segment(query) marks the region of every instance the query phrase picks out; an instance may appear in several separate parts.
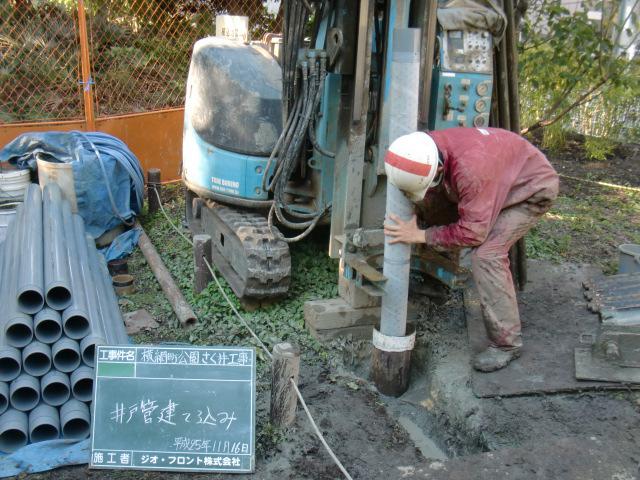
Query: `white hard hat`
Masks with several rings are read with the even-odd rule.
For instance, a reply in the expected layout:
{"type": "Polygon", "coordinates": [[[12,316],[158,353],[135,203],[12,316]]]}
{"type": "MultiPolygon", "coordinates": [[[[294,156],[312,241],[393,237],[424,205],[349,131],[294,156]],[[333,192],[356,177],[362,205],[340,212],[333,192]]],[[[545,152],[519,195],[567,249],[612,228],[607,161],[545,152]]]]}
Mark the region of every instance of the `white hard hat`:
{"type": "Polygon", "coordinates": [[[437,173],[439,158],[437,146],[431,137],[426,132],[416,132],[400,137],[392,142],[385,156],[385,169],[388,180],[407,195],[412,201],[419,201],[423,199],[427,190],[431,185],[437,173]]]}

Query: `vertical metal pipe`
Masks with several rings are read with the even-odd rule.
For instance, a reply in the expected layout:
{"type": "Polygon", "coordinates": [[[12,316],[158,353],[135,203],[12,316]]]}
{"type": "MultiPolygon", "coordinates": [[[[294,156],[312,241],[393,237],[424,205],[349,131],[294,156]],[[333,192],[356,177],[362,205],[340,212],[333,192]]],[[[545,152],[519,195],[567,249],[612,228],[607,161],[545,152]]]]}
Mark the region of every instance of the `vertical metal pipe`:
{"type": "MultiPolygon", "coordinates": [[[[382,298],[380,331],[374,329],[372,359],[372,376],[378,390],[384,394],[398,396],[405,392],[408,387],[411,353],[413,345],[414,334],[406,336],[407,309],[411,250],[411,246],[403,243],[390,244],[389,237],[385,237],[383,274],[387,278],[382,298]]],[[[390,140],[394,140],[402,135],[415,132],[417,128],[418,112],[420,49],[419,31],[415,29],[395,29],[393,43],[393,58],[391,70],[390,140]]],[[[413,205],[398,188],[387,181],[386,211],[387,215],[393,213],[405,221],[413,216],[413,205]]]]}
{"type": "MultiPolygon", "coordinates": [[[[387,279],[385,285],[382,300],[380,332],[385,335],[400,337],[406,334],[407,305],[408,299],[411,245],[403,243],[389,244],[390,237],[385,237],[383,273],[387,279]]],[[[405,221],[413,216],[413,205],[399,189],[388,182],[387,186],[386,209],[387,213],[393,213],[405,221]]]]}
{"type": "Polygon", "coordinates": [[[58,410],[50,405],[41,403],[30,412],[28,418],[30,443],[34,443],[49,440],[58,439],[60,431],[60,423],[58,410]]]}
{"type": "Polygon", "coordinates": [[[71,399],[62,405],[60,409],[60,421],[62,428],[62,433],[64,438],[81,440],[90,435],[90,416],[89,409],[86,404],[75,399],[71,399]]]}
{"type": "MultiPolygon", "coordinates": [[[[420,38],[418,29],[395,29],[391,70],[390,139],[392,141],[403,135],[415,132],[417,128],[420,66],[420,38]]],[[[385,238],[383,274],[387,277],[382,302],[380,333],[391,336],[400,337],[406,334],[406,323],[411,246],[403,243],[389,244],[389,238],[385,238]]],[[[413,205],[399,189],[387,182],[386,212],[395,214],[405,221],[413,216],[413,205]]]]}
{"type": "Polygon", "coordinates": [[[33,341],[22,350],[22,360],[24,371],[28,374],[36,377],[40,377],[47,373],[51,368],[52,364],[51,349],[49,345],[37,341],[33,341]]]}
{"type": "Polygon", "coordinates": [[[49,344],[55,343],[62,335],[62,322],[60,314],[56,311],[46,307],[35,315],[34,320],[34,334],[37,340],[44,343],[49,344]]]}
{"type": "Polygon", "coordinates": [[[69,400],[71,394],[70,387],[69,376],[65,373],[56,370],[52,370],[41,379],[41,396],[43,401],[52,406],[60,406],[69,400]]]}
{"type": "Polygon", "coordinates": [[[11,382],[9,390],[9,397],[12,408],[22,411],[28,411],[34,408],[40,401],[40,383],[38,379],[30,375],[23,373],[11,382]]]}
{"type": "Polygon", "coordinates": [[[61,203],[61,209],[62,219],[65,236],[65,246],[67,250],[67,255],[71,289],[72,295],[71,303],[64,311],[62,315],[62,322],[64,331],[67,336],[76,340],[86,337],[90,332],[89,316],[86,299],[85,286],[91,288],[92,284],[84,284],[78,254],[78,247],[74,233],[74,223],[69,202],[64,199],[61,203]]]}
{"type": "Polygon", "coordinates": [[[59,187],[53,183],[49,183],[44,187],[43,200],[43,230],[45,298],[48,306],[59,311],[66,309],[71,303],[71,285],[68,259],[61,208],[62,200],[62,195],[59,187]]]}
{"type": "Polygon", "coordinates": [[[23,226],[24,230],[23,247],[20,251],[20,262],[19,275],[17,281],[17,301],[18,307],[22,312],[34,315],[44,307],[43,245],[42,214],[42,193],[40,187],[36,184],[30,184],[26,190],[24,203],[25,215],[23,226]]]}
{"type": "Polygon", "coordinates": [[[28,418],[26,413],[14,409],[10,409],[0,416],[0,451],[9,453],[15,451],[24,446],[28,443],[28,418]]]}

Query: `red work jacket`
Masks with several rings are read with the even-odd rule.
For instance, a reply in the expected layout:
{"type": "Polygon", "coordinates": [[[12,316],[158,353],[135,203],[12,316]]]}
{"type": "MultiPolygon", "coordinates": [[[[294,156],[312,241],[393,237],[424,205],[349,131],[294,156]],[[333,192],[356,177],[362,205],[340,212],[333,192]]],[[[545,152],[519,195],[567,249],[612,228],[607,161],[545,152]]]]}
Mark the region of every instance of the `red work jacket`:
{"type": "MultiPolygon", "coordinates": [[[[457,203],[459,218],[458,222],[448,225],[428,228],[426,234],[427,243],[443,249],[478,246],[485,241],[501,210],[525,201],[545,190],[557,192],[558,176],[544,154],[519,135],[509,131],[493,128],[452,128],[428,133],[435,142],[444,159],[444,188],[448,198],[457,203]]],[[[428,209],[429,195],[425,197],[428,209]]]]}

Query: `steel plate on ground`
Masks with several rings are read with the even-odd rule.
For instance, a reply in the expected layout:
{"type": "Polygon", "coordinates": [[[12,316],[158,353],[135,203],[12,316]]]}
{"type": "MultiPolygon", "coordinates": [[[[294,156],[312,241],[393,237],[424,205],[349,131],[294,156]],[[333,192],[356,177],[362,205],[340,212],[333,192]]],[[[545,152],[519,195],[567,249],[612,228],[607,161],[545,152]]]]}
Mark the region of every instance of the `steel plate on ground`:
{"type": "MultiPolygon", "coordinates": [[[[556,265],[546,262],[531,260],[529,264],[529,281],[524,292],[519,294],[520,315],[522,320],[524,349],[521,357],[502,370],[489,373],[472,372],[473,391],[478,397],[511,396],[538,393],[552,393],[588,390],[640,388],[640,385],[630,386],[626,384],[575,380],[574,351],[577,347],[586,347],[578,342],[581,334],[596,334],[599,320],[598,315],[588,312],[583,294],[582,283],[599,274],[592,266],[556,265]]],[[[470,344],[474,353],[483,350],[488,344],[476,291],[472,288],[465,291],[465,307],[470,344]]]]}

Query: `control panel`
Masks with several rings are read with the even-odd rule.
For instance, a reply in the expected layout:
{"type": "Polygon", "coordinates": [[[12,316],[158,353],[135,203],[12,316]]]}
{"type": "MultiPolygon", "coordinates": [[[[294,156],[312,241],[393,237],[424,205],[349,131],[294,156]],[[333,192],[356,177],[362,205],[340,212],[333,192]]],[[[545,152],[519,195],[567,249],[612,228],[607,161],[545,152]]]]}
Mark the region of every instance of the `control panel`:
{"type": "Polygon", "coordinates": [[[463,31],[459,30],[440,31],[439,37],[439,60],[434,63],[431,105],[429,120],[429,129],[433,130],[454,127],[488,127],[493,81],[492,37],[489,32],[478,30],[463,31]]]}

